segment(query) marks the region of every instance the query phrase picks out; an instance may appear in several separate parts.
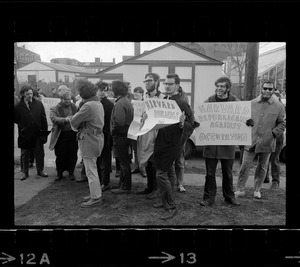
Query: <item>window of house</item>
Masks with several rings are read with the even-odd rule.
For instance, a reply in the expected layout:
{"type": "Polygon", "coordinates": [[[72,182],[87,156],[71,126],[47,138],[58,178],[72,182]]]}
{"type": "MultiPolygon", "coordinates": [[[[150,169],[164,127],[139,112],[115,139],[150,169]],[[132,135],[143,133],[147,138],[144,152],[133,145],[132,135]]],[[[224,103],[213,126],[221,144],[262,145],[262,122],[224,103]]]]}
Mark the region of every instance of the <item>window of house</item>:
{"type": "Polygon", "coordinates": [[[64,78],[65,82],[69,82],[69,75],[64,75],[64,78]]]}

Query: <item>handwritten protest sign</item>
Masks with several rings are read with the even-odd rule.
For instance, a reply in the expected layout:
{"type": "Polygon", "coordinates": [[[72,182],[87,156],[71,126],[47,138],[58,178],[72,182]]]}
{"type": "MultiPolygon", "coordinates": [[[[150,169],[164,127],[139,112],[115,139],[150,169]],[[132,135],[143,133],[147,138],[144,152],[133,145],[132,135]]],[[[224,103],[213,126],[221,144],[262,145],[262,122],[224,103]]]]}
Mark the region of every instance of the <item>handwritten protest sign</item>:
{"type": "Polygon", "coordinates": [[[251,145],[251,127],[246,126],[245,121],[251,117],[251,101],[235,101],[233,102],[218,102],[202,103],[197,107],[196,116],[197,120],[200,122],[200,126],[196,130],[197,145],[251,145]]]}
{"type": "Polygon", "coordinates": [[[55,106],[62,100],[59,98],[55,98],[43,97],[42,95],[41,101],[43,104],[45,108],[45,111],[47,119],[48,126],[51,126],[52,124],[52,123],[50,119],[50,108],[55,106]]]}
{"type": "Polygon", "coordinates": [[[142,125],[141,122],[142,115],[145,109],[145,106],[144,101],[134,100],[131,101],[134,109],[134,117],[132,122],[128,130],[128,134],[127,137],[134,140],[137,140],[137,136],[135,136],[139,131],[142,125]]]}
{"type": "Polygon", "coordinates": [[[182,112],[177,104],[174,100],[158,99],[146,99],[144,101],[145,107],[145,111],[147,115],[147,119],[146,119],[142,128],[134,136],[139,136],[144,134],[152,130],[156,130],[165,127],[179,122],[179,118],[182,112]]]}

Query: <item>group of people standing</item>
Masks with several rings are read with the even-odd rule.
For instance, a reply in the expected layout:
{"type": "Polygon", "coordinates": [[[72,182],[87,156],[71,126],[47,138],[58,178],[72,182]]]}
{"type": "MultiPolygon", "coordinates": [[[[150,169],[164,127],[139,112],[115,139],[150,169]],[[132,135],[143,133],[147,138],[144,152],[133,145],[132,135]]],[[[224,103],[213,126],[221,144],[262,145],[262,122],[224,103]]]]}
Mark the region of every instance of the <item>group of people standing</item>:
{"type": "MultiPolygon", "coordinates": [[[[144,82],[146,91],[139,87],[134,89],[134,97],[130,97],[128,83],[118,80],[112,82],[111,89],[115,99],[114,104],[107,97],[110,90],[107,83],[100,81],[94,85],[86,80],[80,80],[76,86],[81,99],[79,104],[72,103],[72,95],[70,91],[66,90],[60,93],[61,102],[50,109],[50,118],[53,124],[49,148],[55,152],[57,174],[56,181],[63,179],[63,172],[68,171],[70,180],[75,180],[74,171],[76,165],[78,148],[82,159],[84,168],[89,184],[90,194],[84,198],[81,207],[92,207],[103,203],[102,192],[111,189],[112,194],[132,194],[132,175],[135,171],[131,170],[131,154],[132,140],[127,137],[129,127],[134,118],[134,110],[130,99],[138,99],[157,98],[174,100],[182,112],[178,123],[157,130],[153,130],[137,138],[134,150],[136,167],[147,177],[147,186],[142,191],[138,191],[137,195],[146,194],[147,199],[158,199],[153,208],[162,209],[161,219],[166,220],[174,217],[178,213],[174,197],[174,191],[176,187],[181,193],[187,190],[183,187],[184,163],[184,151],[186,142],[197,126],[201,125],[194,119],[194,112],[190,106],[186,95],[180,85],[180,79],[178,75],[173,73],[167,74],[164,83],[164,92],[160,92],[160,76],[155,73],[146,73],[144,82]],[[111,158],[113,153],[120,166],[119,184],[114,188],[110,186],[111,158]]],[[[261,198],[260,189],[265,177],[270,156],[275,150],[277,138],[282,135],[285,128],[285,110],[283,105],[273,97],[274,89],[274,83],[270,81],[265,81],[261,90],[261,95],[252,101],[252,116],[245,124],[252,127],[252,145],[244,148],[244,153],[236,192],[234,192],[232,171],[235,155],[235,146],[204,146],[203,155],[205,159],[206,171],[203,200],[199,203],[203,206],[211,206],[215,205],[216,189],[216,179],[215,175],[218,161],[221,160],[223,194],[225,202],[234,206],[240,206],[235,197],[241,197],[245,195],[245,187],[249,174],[249,170],[256,154],[259,160],[255,175],[255,186],[254,197],[261,198]]],[[[21,170],[23,174],[21,181],[28,178],[29,150],[34,148],[36,158],[37,174],[41,176],[48,176],[43,171],[43,155],[37,151],[44,151],[41,147],[44,143],[48,125],[43,104],[33,98],[32,88],[27,84],[21,87],[21,100],[15,104],[15,121],[19,129],[18,145],[21,150],[21,170]]],[[[231,83],[230,78],[222,77],[215,82],[216,91],[206,102],[240,101],[230,93],[231,83]]],[[[143,113],[141,124],[147,119],[147,114],[143,113]]]]}

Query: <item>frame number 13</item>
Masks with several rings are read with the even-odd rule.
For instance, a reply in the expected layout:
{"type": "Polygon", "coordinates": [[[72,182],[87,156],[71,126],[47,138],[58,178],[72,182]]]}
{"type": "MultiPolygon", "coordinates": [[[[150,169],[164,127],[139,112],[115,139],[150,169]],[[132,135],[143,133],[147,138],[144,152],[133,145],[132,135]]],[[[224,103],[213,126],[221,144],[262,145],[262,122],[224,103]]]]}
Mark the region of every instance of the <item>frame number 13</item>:
{"type": "Polygon", "coordinates": [[[187,263],[190,264],[195,264],[196,262],[196,254],[191,252],[192,253],[181,253],[180,256],[180,260],[181,264],[187,263]]]}

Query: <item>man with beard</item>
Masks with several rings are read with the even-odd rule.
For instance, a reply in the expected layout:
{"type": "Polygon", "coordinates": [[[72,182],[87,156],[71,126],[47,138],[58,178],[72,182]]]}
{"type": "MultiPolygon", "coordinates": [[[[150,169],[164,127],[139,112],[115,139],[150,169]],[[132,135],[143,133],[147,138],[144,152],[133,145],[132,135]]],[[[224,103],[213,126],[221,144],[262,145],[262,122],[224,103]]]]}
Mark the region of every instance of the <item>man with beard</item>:
{"type": "Polygon", "coordinates": [[[276,144],[276,139],[283,134],[285,127],[285,107],[276,99],[272,95],[275,89],[273,81],[264,81],[261,90],[261,94],[256,98],[251,101],[251,116],[254,122],[254,125],[252,131],[252,144],[249,146],[245,146],[244,151],[241,168],[240,169],[237,185],[237,189],[235,193],[236,198],[245,196],[245,188],[249,175],[250,168],[252,167],[254,159],[257,155],[258,161],[254,177],[254,198],[259,199],[261,198],[261,194],[260,190],[266,175],[269,159],[272,152],[275,152],[276,144]]]}
{"type": "MultiPolygon", "coordinates": [[[[158,197],[159,193],[157,184],[156,173],[156,169],[154,165],[153,159],[154,145],[158,130],[154,130],[147,133],[143,135],[138,137],[137,142],[137,149],[139,152],[139,158],[140,166],[145,167],[147,179],[147,187],[141,191],[136,192],[138,195],[147,194],[146,198],[150,199],[154,199],[158,197]]],[[[145,99],[150,98],[164,98],[164,96],[159,89],[160,83],[160,78],[158,74],[154,73],[146,73],[144,83],[147,91],[145,94],[145,99]]]]}
{"type": "Polygon", "coordinates": [[[172,218],[178,213],[174,199],[174,190],[176,179],[174,164],[175,159],[179,156],[184,142],[182,138],[183,128],[188,129],[192,131],[194,123],[194,119],[193,112],[188,103],[184,101],[178,93],[178,88],[180,85],[180,77],[176,74],[168,74],[164,82],[166,95],[163,99],[175,100],[182,112],[179,123],[173,124],[169,126],[159,129],[155,142],[154,149],[153,158],[156,169],[156,173],[157,181],[161,196],[161,203],[154,204],[154,208],[162,208],[165,210],[161,218],[163,220],[172,218]]]}
{"type": "Polygon", "coordinates": [[[78,143],[76,139],[76,132],[73,131],[69,122],[67,119],[68,116],[72,116],[76,113],[77,109],[76,105],[73,103],[71,103],[71,92],[64,92],[60,97],[62,101],[54,107],[50,107],[50,118],[53,124],[53,127],[49,147],[49,149],[54,151],[56,158],[56,164],[57,176],[55,181],[60,181],[63,177],[63,173],[65,170],[68,171],[70,180],[75,180],[74,171],[77,161],[78,143]]]}
{"type": "Polygon", "coordinates": [[[44,155],[45,157],[44,148],[43,133],[47,132],[48,128],[45,110],[44,105],[33,97],[33,88],[28,84],[24,84],[20,90],[21,98],[19,102],[15,104],[14,109],[14,123],[18,124],[18,130],[19,134],[18,139],[18,147],[21,148],[21,171],[23,172],[23,176],[21,178],[22,181],[29,177],[29,160],[31,149],[34,149],[34,154],[36,162],[37,175],[43,177],[48,177],[48,175],[43,171],[44,167],[44,155]]]}

